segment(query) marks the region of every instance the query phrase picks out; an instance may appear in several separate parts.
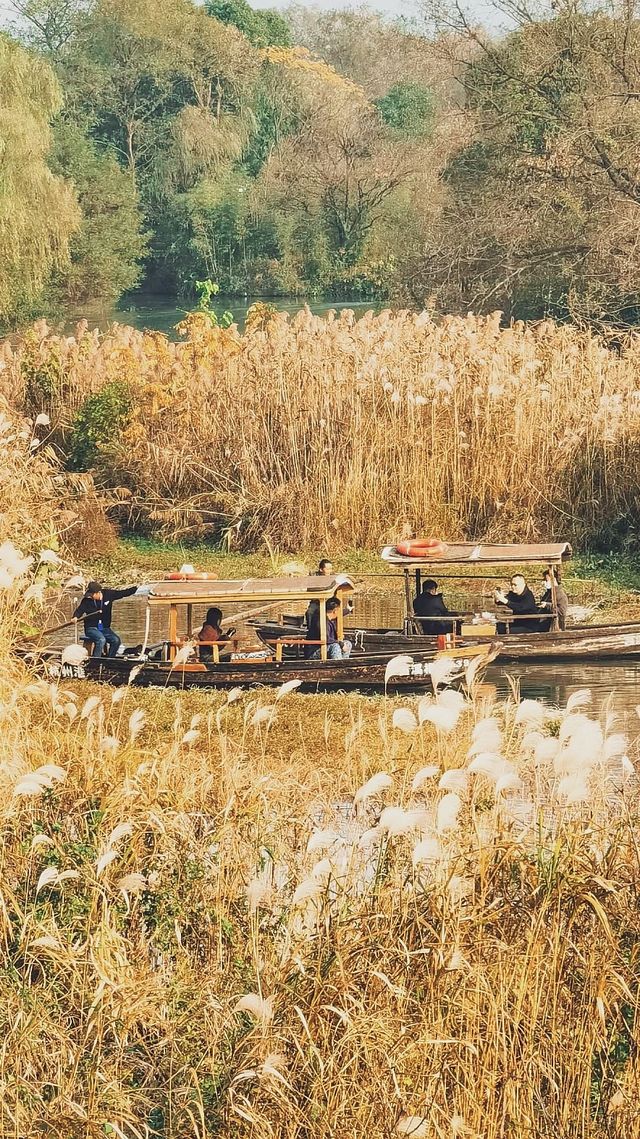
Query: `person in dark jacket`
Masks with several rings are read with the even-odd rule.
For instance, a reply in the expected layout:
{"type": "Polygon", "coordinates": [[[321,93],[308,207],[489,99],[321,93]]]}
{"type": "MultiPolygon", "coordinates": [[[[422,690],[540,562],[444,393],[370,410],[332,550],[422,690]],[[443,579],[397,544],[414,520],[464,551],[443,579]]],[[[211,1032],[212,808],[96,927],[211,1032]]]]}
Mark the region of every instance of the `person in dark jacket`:
{"type": "Polygon", "coordinates": [[[559,629],[565,631],[569,605],[568,595],[561,584],[560,574],[554,575],[551,570],[547,570],[543,575],[543,579],[544,591],[540,599],[539,604],[540,609],[545,610],[549,610],[553,609],[553,595],[552,584],[553,578],[555,575],[555,586],[556,604],[559,629]]]}
{"type": "Polygon", "coordinates": [[[104,655],[111,657],[116,656],[122,641],[112,628],[112,606],[115,601],[134,594],[138,587],[134,586],[119,590],[104,589],[98,582],[92,581],[88,583],[85,595],[73,614],[76,620],[84,619],[84,637],[94,645],[93,657],[101,657],[107,645],[109,647],[104,655]]]}
{"type": "MultiPolygon", "coordinates": [[[[335,597],[329,599],[326,604],[326,625],[327,659],[344,659],[350,656],[352,644],[348,639],[340,641],[338,637],[337,624],[338,613],[341,607],[340,601],[335,597]]],[[[317,609],[311,616],[306,640],[313,642],[321,640],[320,617],[320,608],[319,603],[317,609]]],[[[305,646],[304,655],[308,659],[321,659],[321,649],[319,645],[310,644],[305,646]]]]}
{"type": "MultiPolygon", "coordinates": [[[[421,593],[413,599],[413,613],[418,617],[431,618],[456,616],[445,605],[442,595],[438,590],[437,584],[434,580],[428,579],[423,583],[421,593]]],[[[446,621],[426,620],[421,622],[424,634],[435,636],[454,632],[455,621],[446,621]]]]}
{"type": "MultiPolygon", "coordinates": [[[[496,589],[494,596],[496,604],[509,608],[513,614],[519,617],[539,613],[535,598],[522,575],[517,574],[512,577],[509,590],[505,593],[504,589],[496,589]]],[[[545,620],[517,620],[510,625],[512,633],[529,632],[540,632],[545,631],[545,620]]],[[[498,624],[498,633],[502,636],[506,631],[506,624],[498,624]]]]}

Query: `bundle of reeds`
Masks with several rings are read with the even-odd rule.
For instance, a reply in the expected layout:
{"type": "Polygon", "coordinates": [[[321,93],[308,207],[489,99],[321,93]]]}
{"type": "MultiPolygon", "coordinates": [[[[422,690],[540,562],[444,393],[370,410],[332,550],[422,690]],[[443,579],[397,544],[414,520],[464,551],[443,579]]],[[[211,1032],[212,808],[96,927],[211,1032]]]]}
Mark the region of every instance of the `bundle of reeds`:
{"type": "Polygon", "coordinates": [[[319,318],[306,311],[291,319],[284,313],[248,323],[246,333],[212,328],[202,316],[186,321],[184,343],[118,326],[103,336],[80,327],[75,337],[54,337],[44,325],[36,326],[17,347],[4,346],[3,384],[31,414],[45,411],[62,446],[68,445],[72,424],[87,399],[117,385],[126,390],[129,408],[121,423],[97,422],[94,462],[102,483],[120,489],[121,514],[133,523],[168,534],[214,532],[247,549],[267,537],[282,550],[322,545],[371,547],[411,531],[453,539],[465,536],[507,540],[559,535],[607,545],[632,539],[639,520],[634,476],[640,456],[640,389],[637,382],[638,337],[610,349],[590,332],[550,323],[502,328],[498,318],[452,317],[435,324],[428,315],[405,312],[319,318]]]}

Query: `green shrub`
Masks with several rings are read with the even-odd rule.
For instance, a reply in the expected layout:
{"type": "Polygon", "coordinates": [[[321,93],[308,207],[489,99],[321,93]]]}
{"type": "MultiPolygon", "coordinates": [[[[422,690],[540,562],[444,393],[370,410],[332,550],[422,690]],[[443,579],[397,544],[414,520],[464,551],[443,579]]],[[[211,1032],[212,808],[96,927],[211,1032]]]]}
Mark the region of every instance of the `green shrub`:
{"type": "Polygon", "coordinates": [[[74,420],[70,441],[68,462],[71,469],[85,471],[95,467],[101,454],[119,432],[128,419],[131,407],[131,397],[128,387],[121,382],[115,381],[105,385],[99,392],[88,397],[81,406],[74,420]]]}

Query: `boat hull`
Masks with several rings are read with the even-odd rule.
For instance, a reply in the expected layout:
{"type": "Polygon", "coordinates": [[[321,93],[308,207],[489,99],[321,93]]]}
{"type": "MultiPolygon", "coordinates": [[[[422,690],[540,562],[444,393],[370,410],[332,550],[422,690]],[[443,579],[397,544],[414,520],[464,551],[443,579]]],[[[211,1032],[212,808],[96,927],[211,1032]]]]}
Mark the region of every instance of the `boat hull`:
{"type": "MultiPolygon", "coordinates": [[[[553,661],[640,658],[640,621],[619,624],[580,626],[557,632],[513,634],[500,638],[500,664],[527,661],[553,661]]],[[[435,651],[435,637],[417,634],[408,635],[399,630],[371,629],[345,629],[345,635],[366,652],[406,653],[410,654],[430,650],[435,651]]],[[[282,637],[299,635],[299,626],[271,624],[257,625],[260,635],[271,640],[282,637]]],[[[460,648],[464,652],[464,640],[460,648]]]]}
{"type": "MultiPolygon", "coordinates": [[[[279,686],[289,680],[300,679],[300,690],[307,693],[344,691],[406,693],[434,691],[429,667],[435,659],[443,656],[432,648],[408,654],[413,658],[401,674],[395,674],[386,681],[387,665],[394,651],[364,653],[339,661],[285,660],[278,662],[246,659],[241,661],[222,662],[203,667],[188,665],[171,668],[168,663],[144,662],[130,658],[90,658],[81,665],[63,665],[60,654],[40,654],[37,662],[40,670],[50,679],[89,679],[114,685],[134,685],[138,687],[159,687],[207,689],[226,689],[241,687],[279,686]]],[[[485,645],[468,647],[467,651],[448,653],[456,668],[446,686],[456,686],[464,682],[465,667],[477,656],[482,657],[481,666],[495,658],[497,650],[485,645]]]]}

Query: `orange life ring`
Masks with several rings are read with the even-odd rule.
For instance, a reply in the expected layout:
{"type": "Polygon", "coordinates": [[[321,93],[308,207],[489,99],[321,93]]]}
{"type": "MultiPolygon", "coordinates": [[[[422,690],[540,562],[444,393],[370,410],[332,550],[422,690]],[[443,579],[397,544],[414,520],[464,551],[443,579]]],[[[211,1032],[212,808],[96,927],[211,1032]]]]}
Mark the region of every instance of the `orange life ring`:
{"type": "Polygon", "coordinates": [[[216,580],[216,575],[207,573],[182,573],[178,571],[169,574],[165,576],[165,581],[201,581],[216,580]]]}
{"type": "Polygon", "coordinates": [[[445,553],[447,546],[442,540],[435,538],[429,538],[427,539],[418,539],[410,541],[398,543],[395,548],[400,555],[412,558],[427,558],[440,556],[445,553]]]}

